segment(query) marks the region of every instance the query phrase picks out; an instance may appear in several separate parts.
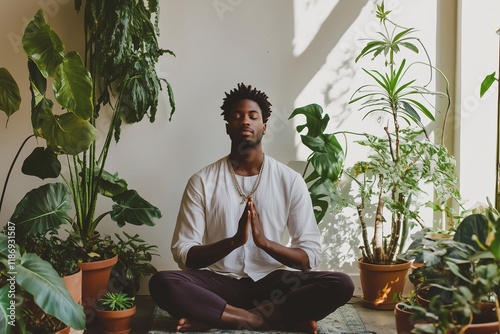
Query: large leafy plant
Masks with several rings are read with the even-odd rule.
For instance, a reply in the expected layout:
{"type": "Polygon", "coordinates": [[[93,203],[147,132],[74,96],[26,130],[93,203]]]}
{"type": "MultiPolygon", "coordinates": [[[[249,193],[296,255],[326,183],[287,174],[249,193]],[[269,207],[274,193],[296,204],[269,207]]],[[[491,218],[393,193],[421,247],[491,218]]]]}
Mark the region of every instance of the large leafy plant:
{"type": "Polygon", "coordinates": [[[317,223],[320,223],[329,209],[334,206],[341,205],[342,201],[338,189],[337,185],[342,174],[344,163],[344,151],[334,133],[323,133],[328,125],[330,118],[328,114],[323,114],[323,109],[318,104],[313,104],[302,107],[296,108],[289,117],[289,119],[303,114],[306,118],[306,123],[297,126],[296,129],[299,134],[307,128],[307,133],[301,136],[301,142],[312,151],[307,159],[307,163],[302,176],[309,185],[309,190],[317,223]]]}
{"type": "Polygon", "coordinates": [[[428,323],[416,325],[416,332],[420,333],[453,332],[465,332],[471,323],[477,323],[476,318],[483,318],[490,322],[498,321],[500,314],[498,299],[500,292],[500,216],[497,210],[490,206],[484,213],[474,213],[466,216],[449,238],[435,239],[423,237],[419,245],[406,254],[406,258],[411,259],[418,257],[423,259],[424,266],[417,268],[411,275],[417,284],[416,289],[417,295],[426,292],[429,305],[425,307],[421,305],[405,305],[410,309],[418,313],[421,318],[426,318],[428,323]],[[489,314],[485,312],[488,308],[482,307],[493,302],[496,313],[489,314]]]}
{"type": "MultiPolygon", "coordinates": [[[[314,152],[307,160],[315,167],[310,180],[316,175],[319,182],[312,185],[310,189],[312,198],[330,196],[330,205],[347,203],[344,198],[339,201],[337,185],[340,173],[344,172],[358,189],[354,204],[361,227],[363,243],[361,247],[363,262],[378,264],[394,264],[402,250],[412,225],[421,223],[419,212],[424,203],[419,202],[421,196],[426,195],[424,184],[432,185],[435,194],[427,194],[431,207],[446,213],[451,220],[451,211],[448,206],[450,199],[459,199],[455,161],[444,146],[432,143],[424,127],[424,118],[434,122],[435,105],[429,101],[433,98],[444,98],[449,104],[450,98],[447,92],[436,92],[427,88],[429,82],[422,83],[412,75],[419,65],[432,76],[436,72],[442,75],[430,62],[428,56],[422,61],[410,62],[405,58],[395,57],[404,51],[416,53],[425,48],[414,35],[415,29],[402,27],[390,20],[382,2],[377,8],[376,16],[380,20],[381,30],[376,34],[381,38],[369,40],[355,61],[371,55],[373,61],[381,59],[384,70],[362,68],[371,82],[356,89],[349,103],[360,104],[359,110],[365,113],[364,119],[375,119],[376,127],[384,123],[382,135],[359,134],[365,138],[356,142],[370,149],[367,160],[357,162],[353,167],[343,168],[343,151],[333,134],[324,134],[329,115],[321,118],[322,109],[314,104],[296,109],[291,115],[306,114],[306,124],[297,127],[298,132],[308,129],[307,134],[302,136],[302,142],[314,152]],[[369,220],[373,220],[373,237],[369,238],[369,220]],[[312,161],[320,152],[320,163],[312,161]],[[384,232],[384,225],[389,225],[389,232],[384,232]]],[[[324,213],[328,208],[325,201],[320,206],[324,213]]],[[[343,135],[354,134],[343,130],[343,135]]]]}
{"type": "Polygon", "coordinates": [[[60,277],[50,264],[33,253],[20,252],[19,247],[13,245],[6,234],[0,233],[0,331],[7,334],[12,333],[15,327],[10,325],[15,321],[20,333],[26,333],[24,313],[28,311],[27,306],[31,300],[47,314],[56,318],[63,323],[77,330],[85,329],[86,319],[82,306],[73,301],[60,277]],[[16,309],[12,312],[8,311],[13,305],[14,300],[16,309]],[[15,291],[15,298],[11,295],[15,291]],[[9,315],[16,315],[14,319],[9,315]]]}
{"type": "MultiPolygon", "coordinates": [[[[11,218],[19,234],[43,234],[67,222],[72,224],[72,238],[84,248],[94,238],[98,224],[108,216],[121,227],[127,223],[152,226],[161,215],[160,210],[143,198],[115,173],[106,172],[105,166],[113,139],[118,142],[122,124],[140,122],[146,115],[152,123],[156,115],[162,82],[166,85],[170,97],[171,117],[175,109],[170,84],[156,75],[155,66],[160,56],[171,51],[160,49],[156,38],[158,31],[157,22],[158,2],[148,1],[148,7],[141,1],[104,2],[89,0],[85,6],[85,63],[76,52],[65,53],[64,44],[46,22],[42,11],[38,12],[27,25],[22,41],[23,47],[29,59],[30,90],[32,96],[31,111],[34,136],[45,139],[46,146],[36,148],[23,164],[22,172],[42,179],[60,177],[64,182],[48,183],[27,193],[17,206],[11,218]],[[100,195],[113,199],[112,209],[99,214],[95,213],[100,195]],[[51,82],[54,96],[62,113],[56,113],[54,104],[47,95],[47,85],[51,82]],[[97,138],[97,125],[107,127],[106,135],[102,140],[97,138]],[[59,157],[64,157],[68,169],[63,172],[59,157]],[[112,113],[109,120],[103,108],[107,108],[112,113]],[[71,201],[75,214],[70,218],[71,201]]],[[[0,83],[6,92],[0,95],[0,107],[9,117],[19,108],[20,94],[14,80],[7,70],[0,69],[0,83]]],[[[75,1],[76,7],[80,9],[81,1],[75,1]]]]}

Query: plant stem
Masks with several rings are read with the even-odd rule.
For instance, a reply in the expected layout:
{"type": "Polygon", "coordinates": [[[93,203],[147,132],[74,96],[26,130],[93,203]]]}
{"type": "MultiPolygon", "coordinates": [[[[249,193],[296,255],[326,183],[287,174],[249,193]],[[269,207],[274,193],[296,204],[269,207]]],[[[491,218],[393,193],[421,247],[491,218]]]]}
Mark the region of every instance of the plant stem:
{"type": "Polygon", "coordinates": [[[25,145],[28,141],[30,139],[36,135],[33,134],[29,136],[22,142],[22,143],[15,156],[12,162],[6,177],[3,188],[2,193],[0,200],[0,214],[1,212],[4,198],[9,179],[14,166],[18,158],[20,153],[25,145]]]}

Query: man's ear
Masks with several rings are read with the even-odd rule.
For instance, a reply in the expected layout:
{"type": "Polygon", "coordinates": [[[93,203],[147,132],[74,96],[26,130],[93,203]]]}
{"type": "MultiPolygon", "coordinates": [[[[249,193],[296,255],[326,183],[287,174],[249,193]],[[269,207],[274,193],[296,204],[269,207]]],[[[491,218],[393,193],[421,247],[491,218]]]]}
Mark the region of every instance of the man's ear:
{"type": "Polygon", "coordinates": [[[263,134],[267,133],[266,132],[267,127],[267,123],[264,123],[263,128],[263,134]]]}

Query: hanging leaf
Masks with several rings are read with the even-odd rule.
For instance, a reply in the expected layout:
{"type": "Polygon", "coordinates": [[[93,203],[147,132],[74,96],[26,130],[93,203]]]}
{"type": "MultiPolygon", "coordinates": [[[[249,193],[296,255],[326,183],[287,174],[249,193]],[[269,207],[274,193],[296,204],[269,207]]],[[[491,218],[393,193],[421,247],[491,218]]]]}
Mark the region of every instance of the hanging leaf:
{"type": "Polygon", "coordinates": [[[480,97],[482,97],[489,89],[496,80],[496,72],[493,72],[485,77],[482,82],[480,88],[480,97]]]}
{"type": "Polygon", "coordinates": [[[25,160],[22,166],[21,170],[25,175],[29,175],[38,177],[42,179],[51,178],[55,178],[59,177],[61,170],[61,164],[57,158],[57,155],[49,148],[40,147],[36,147],[33,151],[25,160]]]}
{"type": "Polygon", "coordinates": [[[10,116],[18,110],[19,110],[21,99],[19,88],[16,82],[8,70],[4,68],[0,68],[0,110],[4,111],[8,117],[10,116]]]}

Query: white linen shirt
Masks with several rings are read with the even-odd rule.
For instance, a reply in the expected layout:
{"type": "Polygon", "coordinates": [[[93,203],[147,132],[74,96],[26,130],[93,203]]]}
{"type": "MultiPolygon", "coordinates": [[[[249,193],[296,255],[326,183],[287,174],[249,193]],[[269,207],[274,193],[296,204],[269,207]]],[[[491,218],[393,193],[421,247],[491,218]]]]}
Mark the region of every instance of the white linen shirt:
{"type": "MultiPolygon", "coordinates": [[[[181,269],[186,269],[186,260],[189,249],[194,246],[209,244],[234,236],[238,227],[238,222],[245,207],[232,179],[228,166],[227,156],[211,164],[196,173],[189,179],[183,195],[172,240],[172,254],[181,269]]],[[[280,244],[287,227],[291,240],[290,247],[300,248],[307,253],[311,269],[315,270],[319,265],[321,254],[320,233],[316,223],[308,190],[302,176],[287,166],[266,155],[260,185],[252,196],[263,226],[265,237],[280,244]]],[[[236,278],[251,277],[255,282],[274,270],[287,268],[256,246],[250,233],[249,240],[242,246],[234,250],[225,257],[206,268],[218,273],[236,278]]],[[[235,175],[245,194],[249,194],[258,176],[245,176],[235,175]]]]}

